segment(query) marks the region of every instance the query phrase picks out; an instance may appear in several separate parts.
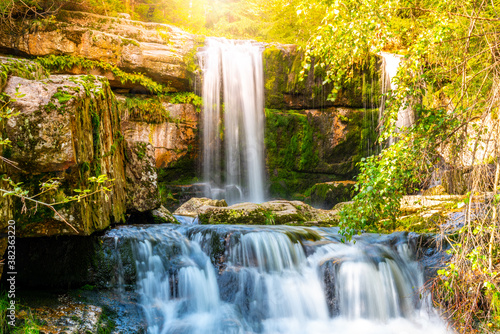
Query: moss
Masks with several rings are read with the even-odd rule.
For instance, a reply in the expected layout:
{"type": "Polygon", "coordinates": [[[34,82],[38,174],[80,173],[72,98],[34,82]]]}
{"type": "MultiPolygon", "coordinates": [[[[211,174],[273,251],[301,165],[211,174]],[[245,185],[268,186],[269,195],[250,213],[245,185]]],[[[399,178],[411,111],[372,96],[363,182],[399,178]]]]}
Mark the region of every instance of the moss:
{"type": "Polygon", "coordinates": [[[101,165],[99,161],[100,155],[100,130],[101,132],[100,125],[100,116],[94,111],[91,115],[92,129],[93,147],[94,155],[93,160],[91,165],[91,169],[94,175],[97,176],[101,175],[101,165]]]}
{"type": "Polygon", "coordinates": [[[1,57],[0,60],[0,91],[5,84],[9,75],[13,75],[27,79],[34,80],[38,80],[47,78],[49,76],[49,72],[37,63],[29,60],[24,59],[12,58],[5,58],[1,57]]]}
{"type": "MultiPolygon", "coordinates": [[[[37,199],[47,203],[59,202],[67,196],[75,195],[74,189],[84,190],[92,189],[93,185],[87,180],[91,176],[98,176],[104,171],[113,170],[113,175],[107,176],[115,179],[112,193],[108,193],[107,197],[101,193],[82,200],[57,205],[56,209],[67,217],[71,217],[71,223],[84,234],[89,234],[96,230],[100,230],[108,226],[113,222],[124,221],[125,205],[123,187],[123,150],[121,141],[116,140],[111,144],[109,138],[103,138],[103,118],[108,126],[115,132],[117,138],[121,136],[117,132],[119,124],[118,115],[115,104],[111,102],[114,97],[105,79],[97,79],[89,76],[80,79],[72,78],[87,91],[78,99],[67,103],[66,107],[60,110],[65,113],[71,113],[71,128],[76,158],[81,161],[76,165],[71,166],[65,170],[32,174],[12,174],[15,182],[23,181],[23,187],[32,195],[39,194],[44,190],[39,183],[53,179],[57,179],[60,183],[58,190],[41,194],[37,199]],[[113,152],[107,158],[103,151],[113,152]]],[[[69,228],[59,220],[54,218],[54,212],[49,208],[42,206],[34,207],[27,202],[27,213],[22,215],[24,203],[17,199],[13,199],[15,219],[18,224],[19,235],[26,236],[37,236],[42,233],[47,235],[65,233],[69,228]]],[[[21,117],[22,131],[29,134],[33,132],[31,127],[37,127],[37,122],[23,122],[21,117]]],[[[25,141],[26,146],[37,145],[38,138],[34,136],[29,141],[25,141]]]]}
{"type": "Polygon", "coordinates": [[[234,224],[257,225],[261,225],[266,224],[266,217],[264,213],[264,210],[260,208],[252,211],[240,210],[228,209],[223,208],[223,209],[218,210],[215,214],[211,212],[203,214],[199,214],[198,218],[199,218],[201,224],[234,224]]]}
{"type": "Polygon", "coordinates": [[[286,59],[284,52],[275,46],[271,46],[266,48],[263,52],[264,80],[264,85],[266,93],[265,100],[265,105],[275,108],[284,108],[285,106],[284,96],[283,95],[286,91],[287,80],[286,59]]]}
{"type": "Polygon", "coordinates": [[[67,55],[62,56],[50,55],[51,56],[37,58],[37,62],[39,63],[48,70],[55,71],[59,71],[63,72],[75,68],[90,70],[97,68],[102,70],[111,72],[114,76],[124,84],[129,82],[139,84],[155,94],[161,95],[170,92],[172,89],[157,82],[141,74],[133,73],[127,73],[121,70],[116,66],[112,64],[104,62],[91,60],[84,57],[82,57],[67,55]]]}
{"type": "Polygon", "coordinates": [[[375,153],[377,134],[376,130],[378,110],[353,110],[344,116],[336,109],[323,110],[320,114],[314,115],[303,112],[266,109],[266,128],[265,133],[266,163],[270,184],[270,196],[281,198],[305,200],[304,192],[317,183],[340,180],[352,179],[357,173],[356,165],[361,158],[375,153]],[[341,122],[345,128],[339,142],[332,146],[332,125],[341,122]]]}
{"type": "Polygon", "coordinates": [[[121,41],[122,41],[120,46],[135,45],[133,46],[140,47],[140,43],[135,40],[124,38],[122,38],[121,41]]]}
{"type": "Polygon", "coordinates": [[[205,38],[203,37],[199,37],[195,38],[193,47],[183,56],[183,63],[186,64],[187,71],[190,73],[189,82],[190,80],[190,85],[192,86],[194,78],[194,75],[200,71],[197,60],[197,55],[198,49],[204,46],[205,44],[205,38]]]}
{"type": "Polygon", "coordinates": [[[148,143],[140,142],[138,142],[137,145],[137,149],[136,153],[139,160],[143,160],[145,156],[146,156],[148,143]]]}

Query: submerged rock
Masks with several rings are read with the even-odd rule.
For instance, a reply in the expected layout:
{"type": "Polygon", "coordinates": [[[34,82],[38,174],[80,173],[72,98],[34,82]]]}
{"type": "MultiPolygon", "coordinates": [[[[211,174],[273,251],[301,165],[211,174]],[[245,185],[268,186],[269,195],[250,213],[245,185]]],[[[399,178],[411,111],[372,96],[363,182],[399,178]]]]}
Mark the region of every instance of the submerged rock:
{"type": "Polygon", "coordinates": [[[61,305],[54,307],[42,307],[34,309],[33,312],[37,320],[42,324],[39,329],[40,333],[49,334],[57,334],[61,333],[72,334],[78,334],[82,333],[91,334],[95,334],[99,333],[101,315],[103,312],[101,307],[72,302],[64,302],[64,296],[62,296],[62,301],[61,305]]]}

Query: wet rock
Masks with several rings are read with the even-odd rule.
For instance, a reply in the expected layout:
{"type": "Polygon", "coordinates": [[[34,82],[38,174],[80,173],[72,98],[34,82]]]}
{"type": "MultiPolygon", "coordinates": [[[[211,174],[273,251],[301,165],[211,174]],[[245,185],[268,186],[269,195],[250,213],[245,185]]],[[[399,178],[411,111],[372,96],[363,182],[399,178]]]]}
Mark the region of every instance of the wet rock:
{"type": "Polygon", "coordinates": [[[335,213],[327,210],[316,209],[300,201],[287,201],[281,200],[279,201],[273,201],[260,204],[250,203],[243,203],[237,204],[227,207],[216,207],[208,205],[202,206],[198,211],[198,215],[199,219],[202,224],[249,224],[266,225],[264,224],[275,225],[301,223],[308,223],[312,224],[323,223],[334,223],[336,219],[335,213]]]}
{"type": "Polygon", "coordinates": [[[174,213],[174,215],[181,215],[195,217],[198,215],[199,211],[203,206],[220,207],[226,207],[227,205],[226,200],[214,200],[206,198],[191,198],[190,200],[180,206],[174,213]]]}
{"type": "Polygon", "coordinates": [[[339,260],[329,260],[320,265],[320,272],[323,278],[325,293],[326,300],[329,312],[331,317],[337,316],[339,313],[339,307],[337,297],[336,286],[336,282],[338,278],[338,269],[341,263],[339,260]]]}
{"type": "Polygon", "coordinates": [[[179,223],[175,217],[170,213],[170,211],[163,206],[161,206],[157,209],[152,211],[152,215],[153,215],[155,221],[162,223],[179,223]]]}
{"type": "MultiPolygon", "coordinates": [[[[271,196],[279,198],[299,198],[300,194],[306,194],[315,184],[352,179],[358,173],[356,165],[362,157],[374,154],[377,133],[375,129],[379,110],[340,108],[329,108],[320,110],[316,109],[301,110],[293,112],[289,111],[267,110],[265,138],[266,148],[266,166],[269,176],[271,196]]],[[[346,197],[344,201],[350,198],[346,197]]]]}
{"type": "Polygon", "coordinates": [[[146,142],[127,142],[125,147],[126,161],[126,178],[127,208],[127,212],[143,212],[157,208],[159,205],[159,199],[157,181],[157,174],[155,166],[154,149],[150,143],[146,142]]]}
{"type": "Polygon", "coordinates": [[[90,334],[97,334],[99,331],[99,324],[102,312],[102,308],[92,305],[88,305],[69,301],[65,302],[63,300],[63,303],[56,307],[41,307],[33,310],[36,319],[42,324],[39,329],[41,334],[58,334],[62,333],[69,334],[79,334],[83,333],[90,334]]]}
{"type": "Polygon", "coordinates": [[[302,51],[298,50],[296,45],[278,45],[274,44],[267,46],[263,53],[266,108],[277,109],[297,109],[318,108],[332,106],[345,106],[361,108],[379,100],[379,96],[372,96],[365,92],[381,92],[379,74],[380,56],[372,56],[369,62],[371,64],[355,71],[354,77],[349,82],[344,84],[343,89],[338,93],[335,102],[327,99],[333,88],[333,84],[324,84],[325,69],[312,65],[304,80],[299,80],[300,73],[303,69],[302,63],[304,55],[302,51]]]}

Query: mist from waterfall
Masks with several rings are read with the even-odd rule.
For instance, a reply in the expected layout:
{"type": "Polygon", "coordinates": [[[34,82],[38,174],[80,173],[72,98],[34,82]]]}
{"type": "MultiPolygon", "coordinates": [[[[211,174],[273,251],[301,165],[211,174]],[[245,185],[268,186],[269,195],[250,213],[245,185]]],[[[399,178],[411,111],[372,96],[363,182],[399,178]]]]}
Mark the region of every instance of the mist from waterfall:
{"type": "Polygon", "coordinates": [[[198,54],[203,76],[202,94],[204,103],[202,119],[202,158],[203,180],[207,184],[205,196],[217,199],[225,198],[228,203],[247,201],[260,203],[265,200],[264,181],[264,99],[262,50],[259,44],[249,41],[237,41],[218,38],[208,38],[205,46],[198,54]]]}

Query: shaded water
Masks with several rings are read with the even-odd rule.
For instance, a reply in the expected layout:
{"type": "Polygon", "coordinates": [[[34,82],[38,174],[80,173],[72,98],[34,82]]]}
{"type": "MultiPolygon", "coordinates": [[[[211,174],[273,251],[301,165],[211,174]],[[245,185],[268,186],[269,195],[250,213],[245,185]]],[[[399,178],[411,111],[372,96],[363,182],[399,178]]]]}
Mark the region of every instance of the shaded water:
{"type": "Polygon", "coordinates": [[[414,259],[405,234],[381,237],[366,234],[358,238],[356,244],[342,244],[335,228],[314,228],[249,226],[169,225],[127,226],[108,231],[107,237],[133,241],[125,244],[132,245],[136,266],[136,287],[148,326],[148,333],[394,333],[447,333],[446,325],[431,306],[429,298],[423,290],[423,273],[420,264],[414,259]]]}
{"type": "Polygon", "coordinates": [[[198,54],[203,74],[203,85],[202,92],[204,104],[202,119],[203,139],[202,143],[203,161],[203,178],[207,185],[206,196],[219,199],[224,198],[230,203],[246,201],[257,203],[264,202],[264,93],[262,51],[260,45],[247,41],[237,41],[213,38],[208,38],[205,47],[198,54]]]}

